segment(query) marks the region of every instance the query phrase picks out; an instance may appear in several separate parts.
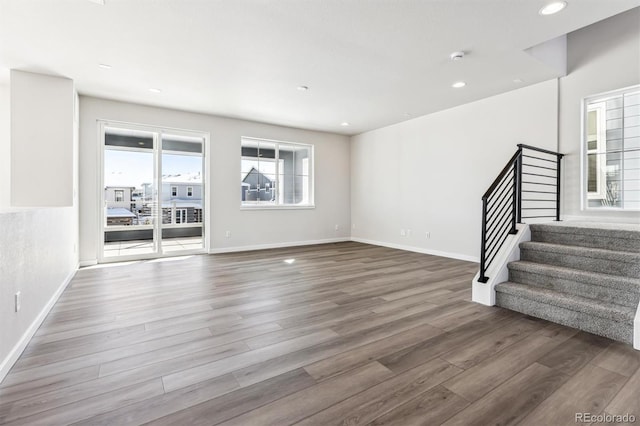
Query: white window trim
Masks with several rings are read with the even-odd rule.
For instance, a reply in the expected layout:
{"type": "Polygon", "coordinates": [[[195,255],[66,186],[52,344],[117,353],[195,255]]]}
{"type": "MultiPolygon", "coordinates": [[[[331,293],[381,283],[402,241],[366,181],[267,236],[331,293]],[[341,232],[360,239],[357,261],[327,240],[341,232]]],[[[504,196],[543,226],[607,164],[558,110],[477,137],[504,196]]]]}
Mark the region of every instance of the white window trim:
{"type": "MultiPolygon", "coordinates": [[[[587,146],[585,146],[586,160],[586,178],[588,183],[588,158],[590,154],[596,154],[596,181],[597,191],[593,192],[589,192],[587,186],[587,199],[602,199],[606,198],[606,169],[602,163],[602,155],[606,155],[606,101],[602,101],[588,106],[587,111],[587,121],[589,112],[596,111],[597,115],[597,145],[595,150],[589,150],[586,138],[588,136],[587,132],[583,141],[587,146]]],[[[606,164],[606,156],[605,161],[606,164]]]]}
{"type": "Polygon", "coordinates": [[[176,186],[171,186],[171,196],[173,197],[177,197],[178,193],[178,187],[176,186]]]}
{"type": "Polygon", "coordinates": [[[193,188],[194,187],[191,186],[187,187],[187,197],[193,197],[193,188]]]}
{"type": "MultiPolygon", "coordinates": [[[[315,150],[314,145],[297,142],[284,141],[242,136],[240,145],[242,150],[242,141],[266,142],[276,144],[276,155],[274,159],[264,159],[274,161],[276,166],[275,173],[278,190],[278,199],[275,201],[278,203],[282,192],[280,186],[279,170],[280,166],[279,151],[279,145],[294,145],[306,147],[310,149],[309,170],[309,204],[270,204],[263,202],[255,201],[243,202],[240,199],[240,210],[302,210],[315,209],[315,150]]],[[[240,165],[242,170],[242,159],[254,159],[254,157],[246,157],[241,155],[240,165]]]]}

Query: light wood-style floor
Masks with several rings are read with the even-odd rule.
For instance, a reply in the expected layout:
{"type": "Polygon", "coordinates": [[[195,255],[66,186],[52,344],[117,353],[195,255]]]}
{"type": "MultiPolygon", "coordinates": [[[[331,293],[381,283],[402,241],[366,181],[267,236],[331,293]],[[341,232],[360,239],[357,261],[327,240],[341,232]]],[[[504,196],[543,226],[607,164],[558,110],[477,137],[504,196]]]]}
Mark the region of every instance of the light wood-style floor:
{"type": "Polygon", "coordinates": [[[165,425],[330,425],[334,424],[459,425],[574,425],[576,413],[634,414],[640,423],[640,353],[629,346],[494,307],[470,303],[470,282],[478,265],[467,262],[354,243],[326,245],[211,256],[196,256],[181,260],[140,263],[79,271],[0,388],[0,424],[66,424],[117,425],[150,423],[165,425]]]}

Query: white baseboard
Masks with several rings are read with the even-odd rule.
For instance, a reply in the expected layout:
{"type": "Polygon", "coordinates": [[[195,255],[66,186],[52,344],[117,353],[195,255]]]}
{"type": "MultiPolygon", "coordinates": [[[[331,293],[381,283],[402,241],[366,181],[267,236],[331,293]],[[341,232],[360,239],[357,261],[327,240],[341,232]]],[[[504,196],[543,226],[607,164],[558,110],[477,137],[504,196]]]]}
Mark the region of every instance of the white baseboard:
{"type": "Polygon", "coordinates": [[[20,356],[52,308],[75,275],[80,265],[76,265],[76,267],[71,271],[51,297],[29,327],[2,362],[0,364],[0,383],[1,383],[20,356]]]}
{"type": "Polygon", "coordinates": [[[472,256],[456,253],[447,252],[406,245],[384,242],[356,237],[352,237],[351,241],[374,245],[382,246],[397,249],[425,254],[438,256],[479,263],[479,258],[472,256]]]}
{"type": "Polygon", "coordinates": [[[289,242],[254,245],[219,248],[213,248],[209,250],[208,254],[217,254],[261,250],[279,248],[285,248],[289,247],[324,244],[351,241],[350,237],[340,237],[336,238],[317,240],[313,240],[289,242]]]}
{"type": "Polygon", "coordinates": [[[97,265],[98,263],[97,259],[93,259],[89,260],[81,261],[79,263],[79,267],[84,267],[97,265]]]}

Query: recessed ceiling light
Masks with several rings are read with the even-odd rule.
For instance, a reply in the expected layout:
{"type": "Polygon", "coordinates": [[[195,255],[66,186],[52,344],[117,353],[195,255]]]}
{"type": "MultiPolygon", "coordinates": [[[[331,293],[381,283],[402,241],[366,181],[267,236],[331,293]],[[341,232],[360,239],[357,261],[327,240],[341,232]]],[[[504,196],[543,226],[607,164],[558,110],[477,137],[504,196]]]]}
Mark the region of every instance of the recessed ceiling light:
{"type": "Polygon", "coordinates": [[[307,86],[302,85],[297,87],[297,90],[301,91],[305,91],[309,90],[309,87],[307,86]]]}
{"type": "Polygon", "coordinates": [[[466,86],[466,83],[464,81],[460,81],[452,84],[452,87],[455,88],[461,88],[466,86]]]}
{"type": "Polygon", "coordinates": [[[555,2],[549,3],[539,10],[539,14],[542,15],[546,16],[547,15],[551,15],[559,12],[564,9],[567,5],[567,1],[557,1],[555,2]]]}
{"type": "Polygon", "coordinates": [[[105,4],[105,0],[89,0],[90,2],[100,5],[104,6],[105,4]]]}
{"type": "Polygon", "coordinates": [[[101,62],[98,66],[103,69],[111,69],[112,67],[113,66],[106,64],[102,63],[101,62]]]}
{"type": "Polygon", "coordinates": [[[348,122],[343,122],[342,121],[341,126],[348,126],[351,124],[348,122]]]}
{"type": "Polygon", "coordinates": [[[450,59],[454,61],[458,61],[464,58],[465,52],[461,51],[457,51],[450,54],[450,59]]]}
{"type": "Polygon", "coordinates": [[[149,88],[148,90],[153,93],[161,93],[162,91],[161,89],[157,88],[149,88]]]}
{"type": "Polygon", "coordinates": [[[521,80],[523,79],[517,78],[513,80],[514,83],[519,84],[523,83],[525,81],[521,80]]]}

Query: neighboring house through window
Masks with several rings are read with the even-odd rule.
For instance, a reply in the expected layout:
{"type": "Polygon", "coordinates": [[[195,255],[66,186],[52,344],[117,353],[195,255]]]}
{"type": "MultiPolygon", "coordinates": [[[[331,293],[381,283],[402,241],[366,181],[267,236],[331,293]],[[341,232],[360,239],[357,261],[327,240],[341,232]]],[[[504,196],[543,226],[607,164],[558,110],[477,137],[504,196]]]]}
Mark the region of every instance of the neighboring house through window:
{"type": "Polygon", "coordinates": [[[244,137],[241,141],[241,172],[240,181],[241,197],[241,206],[246,207],[313,207],[313,146],[306,144],[265,140],[244,137]]]}

